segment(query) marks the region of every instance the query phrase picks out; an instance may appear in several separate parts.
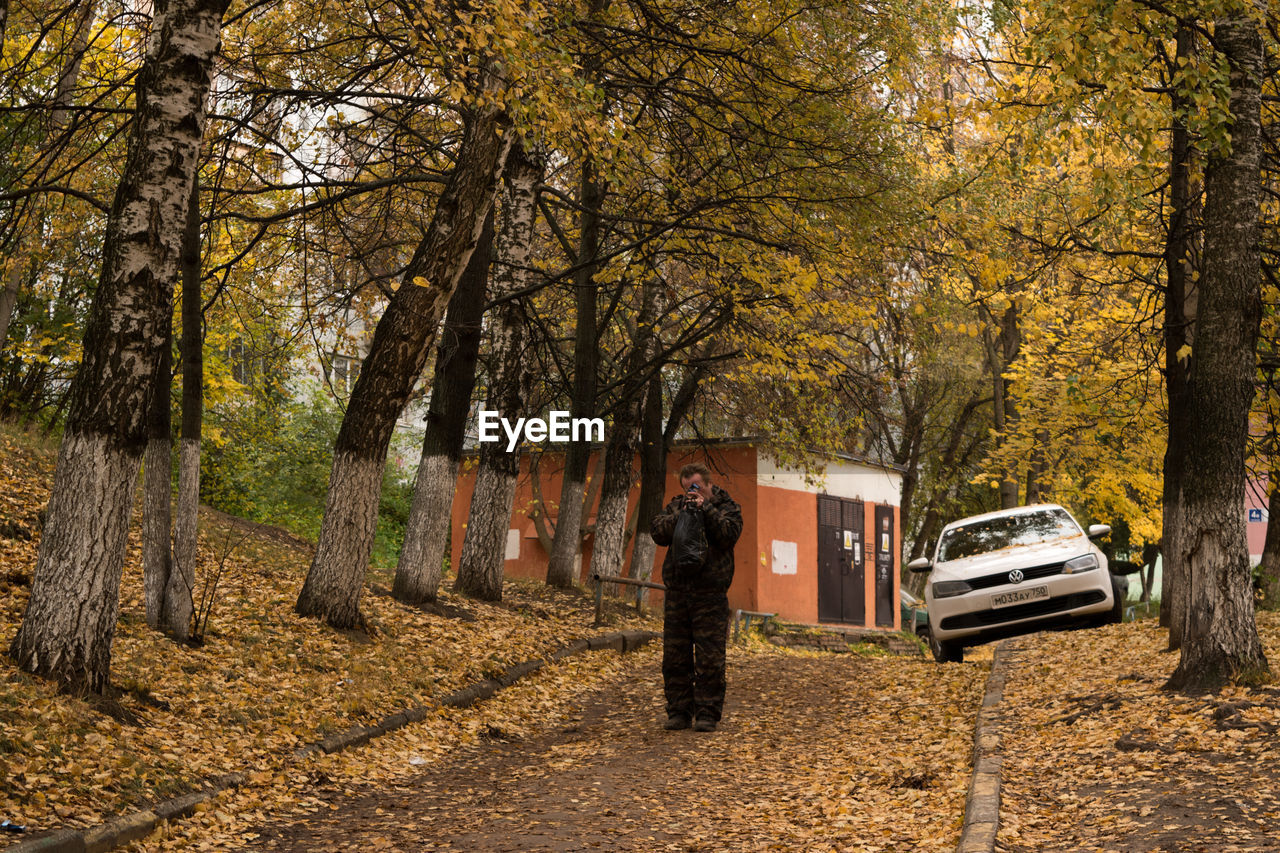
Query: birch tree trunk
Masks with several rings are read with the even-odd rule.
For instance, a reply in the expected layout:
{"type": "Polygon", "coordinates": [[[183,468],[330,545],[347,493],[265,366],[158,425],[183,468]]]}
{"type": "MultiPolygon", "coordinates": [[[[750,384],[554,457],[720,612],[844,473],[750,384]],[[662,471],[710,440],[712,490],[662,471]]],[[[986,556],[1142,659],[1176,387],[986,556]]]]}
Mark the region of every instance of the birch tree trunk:
{"type": "MultiPolygon", "coordinates": [[[[647,377],[658,354],[657,320],[662,302],[662,287],[654,280],[649,280],[642,289],[631,351],[627,359],[623,383],[619,391],[621,399],[612,434],[606,447],[601,495],[597,516],[591,568],[595,574],[621,576],[627,542],[627,501],[635,481],[634,463],[646,399],[647,377]]],[[[649,519],[645,519],[643,527],[647,530],[649,519]]]]}
{"type": "MultiPolygon", "coordinates": [[[[1184,116],[1190,105],[1189,97],[1175,88],[1171,101],[1173,120],[1171,140],[1170,187],[1170,218],[1165,256],[1167,286],[1165,296],[1165,371],[1168,412],[1167,443],[1163,465],[1161,550],[1163,555],[1160,624],[1169,630],[1168,650],[1177,650],[1181,644],[1185,626],[1188,578],[1182,555],[1183,544],[1180,538],[1184,528],[1181,499],[1181,485],[1184,477],[1188,437],[1188,379],[1185,347],[1193,343],[1194,331],[1193,266],[1191,164],[1193,152],[1184,116]]],[[[1189,62],[1194,52],[1194,34],[1189,25],[1180,25],[1176,33],[1175,63],[1189,62]]]]}
{"type": "MultiPolygon", "coordinates": [[[[594,415],[598,361],[597,344],[597,286],[595,280],[600,238],[600,212],[604,189],[589,159],[583,166],[580,195],[582,210],[580,221],[580,243],[575,280],[575,309],[576,323],[573,389],[570,409],[572,418],[588,418],[594,415]]],[[[575,442],[566,445],[564,472],[552,551],[548,563],[547,582],[551,586],[569,588],[577,581],[577,560],[581,547],[585,484],[591,449],[588,441],[575,442]]]]}
{"type": "Polygon", "coordinates": [[[160,629],[166,586],[172,562],[170,538],[172,491],[171,470],[171,395],[170,391],[171,369],[171,322],[161,322],[163,343],[160,349],[153,382],[155,386],[149,418],[148,439],[144,456],[142,542],[142,556],[146,620],[149,627],[160,629]]]}
{"type": "Polygon", "coordinates": [[[1255,350],[1261,314],[1259,227],[1261,191],[1261,91],[1264,62],[1261,32],[1246,6],[1240,3],[1234,16],[1216,22],[1214,47],[1226,56],[1230,71],[1231,149],[1212,153],[1206,168],[1204,271],[1201,281],[1196,334],[1188,399],[1187,471],[1180,485],[1185,530],[1181,538],[1181,555],[1190,574],[1186,629],[1182,639],[1180,664],[1169,681],[1170,688],[1191,692],[1217,689],[1227,683],[1258,683],[1269,675],[1268,664],[1256,629],[1244,511],[1247,468],[1248,424],[1256,371],[1255,350]]]}
{"type": "MultiPolygon", "coordinates": [[[[295,607],[299,615],[321,617],[335,628],[364,628],[359,602],[374,537],[383,468],[395,424],[422,372],[440,320],[477,243],[505,163],[512,136],[502,111],[493,105],[481,107],[468,116],[455,167],[439,199],[431,223],[408,266],[403,280],[376,326],[371,346],[354,388],[335,445],[325,511],[314,557],[295,607]]],[[[490,71],[486,91],[497,86],[496,76],[490,71]]]]}
{"type": "Polygon", "coordinates": [[[437,352],[430,404],[412,503],[393,584],[392,597],[411,606],[437,600],[444,556],[450,539],[451,511],[474,383],[493,240],[492,212],[486,222],[478,245],[450,303],[437,352]]]}
{"type": "Polygon", "coordinates": [[[173,282],[177,276],[189,186],[195,174],[225,0],[156,0],[149,50],[136,82],[135,113],[124,171],[109,214],[104,242],[102,270],[85,331],[83,358],[69,390],[69,410],[28,605],[9,652],[23,669],[50,678],[66,689],[101,692],[108,682],[132,492],[146,438],[146,416],[154,386],[155,366],[164,343],[163,319],[171,315],[173,282]]]}
{"type": "Polygon", "coordinates": [[[190,638],[194,609],[193,592],[198,556],[198,517],[203,400],[203,348],[201,274],[201,243],[199,189],[197,179],[190,190],[182,259],[182,354],[183,370],[181,432],[179,442],[178,491],[173,535],[172,564],[167,583],[163,615],[164,629],[176,639],[184,641],[190,638]]]}
{"type": "MultiPolygon", "coordinates": [[[[519,448],[508,453],[502,441],[482,444],[476,481],[454,587],[457,592],[486,601],[501,601],[506,540],[519,470],[519,448]]],[[[543,171],[540,156],[528,156],[521,146],[513,149],[505,179],[506,188],[498,241],[494,283],[495,297],[520,291],[532,282],[532,253],[537,197],[537,185],[543,171]]],[[[486,408],[502,412],[507,417],[520,417],[525,407],[532,370],[525,351],[525,320],[518,300],[502,302],[493,318],[492,362],[496,370],[487,396],[486,408]]]]}
{"type": "Polygon", "coordinates": [[[627,401],[621,406],[613,426],[613,432],[605,448],[603,479],[600,501],[597,511],[591,569],[594,574],[620,576],[625,554],[628,498],[635,479],[634,460],[637,444],[637,428],[640,418],[639,407],[635,401],[627,401]]]}

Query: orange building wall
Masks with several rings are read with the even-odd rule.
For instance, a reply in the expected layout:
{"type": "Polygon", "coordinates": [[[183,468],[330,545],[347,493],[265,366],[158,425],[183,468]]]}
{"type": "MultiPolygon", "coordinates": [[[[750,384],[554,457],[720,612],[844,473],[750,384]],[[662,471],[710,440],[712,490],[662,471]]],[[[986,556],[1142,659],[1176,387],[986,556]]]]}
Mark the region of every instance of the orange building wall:
{"type": "MultiPolygon", "coordinates": [[[[689,461],[702,461],[712,469],[712,481],[728,491],[743,510],[743,531],[735,550],[735,577],[729,593],[730,608],[774,613],[784,620],[813,624],[818,622],[817,496],[812,492],[758,485],[757,448],[748,444],[713,448],[709,454],[700,449],[678,449],[669,455],[665,502],[677,493],[676,472],[689,461]],[[773,540],[797,543],[796,574],[774,574],[772,563],[773,540]]],[[[548,560],[529,515],[536,503],[530,464],[534,457],[523,454],[510,526],[520,532],[519,556],[504,563],[506,576],[544,580],[548,560]]],[[[452,509],[451,566],[458,566],[475,479],[475,457],[464,458],[452,509]]],[[[562,481],[563,456],[557,452],[537,455],[536,473],[553,521],[562,481]]],[[[867,625],[874,626],[875,601],[874,503],[867,501],[864,510],[865,537],[864,544],[867,625]]],[[[899,510],[894,508],[895,554],[893,608],[895,628],[899,627],[898,589],[900,542],[899,510]]],[[[587,536],[583,546],[580,582],[589,579],[593,537],[587,536]]],[[[667,549],[658,548],[651,579],[661,583],[661,564],[667,549]]],[[[639,480],[629,496],[628,519],[634,512],[639,480]]],[[[598,500],[587,511],[587,524],[594,523],[598,500]]],[[[661,603],[661,591],[650,590],[648,602],[661,603]]],[[[595,473],[599,452],[591,455],[588,471],[595,473]]],[[[647,531],[650,519],[638,519],[637,531],[647,531]]],[[[625,559],[630,560],[631,542],[625,559]]]]}
{"type": "Polygon", "coordinates": [[[813,493],[763,486],[757,486],[760,517],[769,520],[762,527],[756,546],[755,570],[758,576],[758,601],[746,609],[775,613],[781,619],[811,624],[818,622],[817,496],[813,493]],[[773,570],[773,543],[774,539],[797,543],[797,574],[775,574],[773,570]]]}
{"type": "MultiPolygon", "coordinates": [[[[730,607],[754,609],[741,602],[750,601],[752,593],[745,591],[755,585],[751,544],[756,539],[755,450],[749,446],[735,446],[715,450],[709,455],[697,449],[678,449],[669,455],[665,503],[679,491],[675,473],[687,462],[700,461],[712,468],[712,482],[727,490],[742,508],[744,527],[735,555],[735,579],[730,591],[730,607]]],[[[533,474],[529,470],[535,456],[523,454],[510,526],[520,532],[519,557],[505,561],[504,572],[507,576],[541,580],[545,578],[549,555],[540,542],[530,513],[536,505],[533,474]]],[[[456,567],[460,558],[475,482],[475,457],[467,457],[460,474],[452,509],[451,566],[456,567]]],[[[563,478],[563,454],[545,453],[537,456],[536,473],[541,497],[548,505],[553,527],[563,478]]],[[[580,582],[589,579],[594,536],[588,535],[583,543],[580,582]]],[[[667,549],[658,548],[651,579],[661,583],[661,564],[667,549]]],[[[628,519],[634,513],[639,491],[637,466],[637,483],[628,497],[628,519]]],[[[587,509],[586,525],[594,524],[598,501],[597,497],[587,509]]],[[[592,452],[588,468],[593,477],[600,453],[592,452]]],[[[646,532],[651,519],[637,519],[637,532],[646,532]]],[[[661,592],[653,590],[649,601],[661,602],[661,592]]],[[[626,561],[630,560],[634,536],[627,546],[626,561]]]]}

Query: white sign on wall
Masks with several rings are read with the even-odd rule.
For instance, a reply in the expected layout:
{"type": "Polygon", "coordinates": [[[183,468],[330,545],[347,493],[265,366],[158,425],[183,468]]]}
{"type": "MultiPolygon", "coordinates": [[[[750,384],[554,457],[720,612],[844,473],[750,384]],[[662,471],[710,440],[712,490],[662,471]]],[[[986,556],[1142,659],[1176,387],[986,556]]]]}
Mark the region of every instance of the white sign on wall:
{"type": "Polygon", "coordinates": [[[772,573],[782,575],[797,575],[798,559],[797,543],[779,540],[772,540],[772,573]]]}
{"type": "Polygon", "coordinates": [[[504,560],[514,560],[519,559],[520,553],[520,534],[518,529],[509,529],[506,542],[505,556],[504,560]]]}

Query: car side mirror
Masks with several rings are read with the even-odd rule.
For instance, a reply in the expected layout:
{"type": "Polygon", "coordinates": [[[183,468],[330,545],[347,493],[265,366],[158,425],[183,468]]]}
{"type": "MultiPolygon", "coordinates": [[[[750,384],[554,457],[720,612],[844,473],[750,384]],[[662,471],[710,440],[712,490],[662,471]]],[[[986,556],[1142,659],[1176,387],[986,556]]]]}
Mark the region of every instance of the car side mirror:
{"type": "Polygon", "coordinates": [[[1088,529],[1087,535],[1090,540],[1095,540],[1109,536],[1113,530],[1109,525],[1103,524],[1090,525],[1088,529]]]}
{"type": "Polygon", "coordinates": [[[926,573],[930,571],[932,567],[931,561],[925,557],[921,557],[909,562],[907,566],[908,571],[915,573],[926,573]]]}

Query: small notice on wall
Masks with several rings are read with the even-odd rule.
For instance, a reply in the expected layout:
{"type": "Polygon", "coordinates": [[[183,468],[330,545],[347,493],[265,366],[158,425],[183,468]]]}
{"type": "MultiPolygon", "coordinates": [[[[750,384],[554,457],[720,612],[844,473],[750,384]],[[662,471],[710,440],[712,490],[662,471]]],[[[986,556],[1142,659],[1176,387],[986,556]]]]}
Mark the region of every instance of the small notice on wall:
{"type": "Polygon", "coordinates": [[[505,560],[512,560],[519,559],[520,555],[520,531],[517,529],[509,529],[506,542],[505,556],[505,560]]]}
{"type": "Polygon", "coordinates": [[[772,540],[772,573],[782,575],[792,575],[797,574],[798,558],[797,543],[779,540],[772,540]]]}

